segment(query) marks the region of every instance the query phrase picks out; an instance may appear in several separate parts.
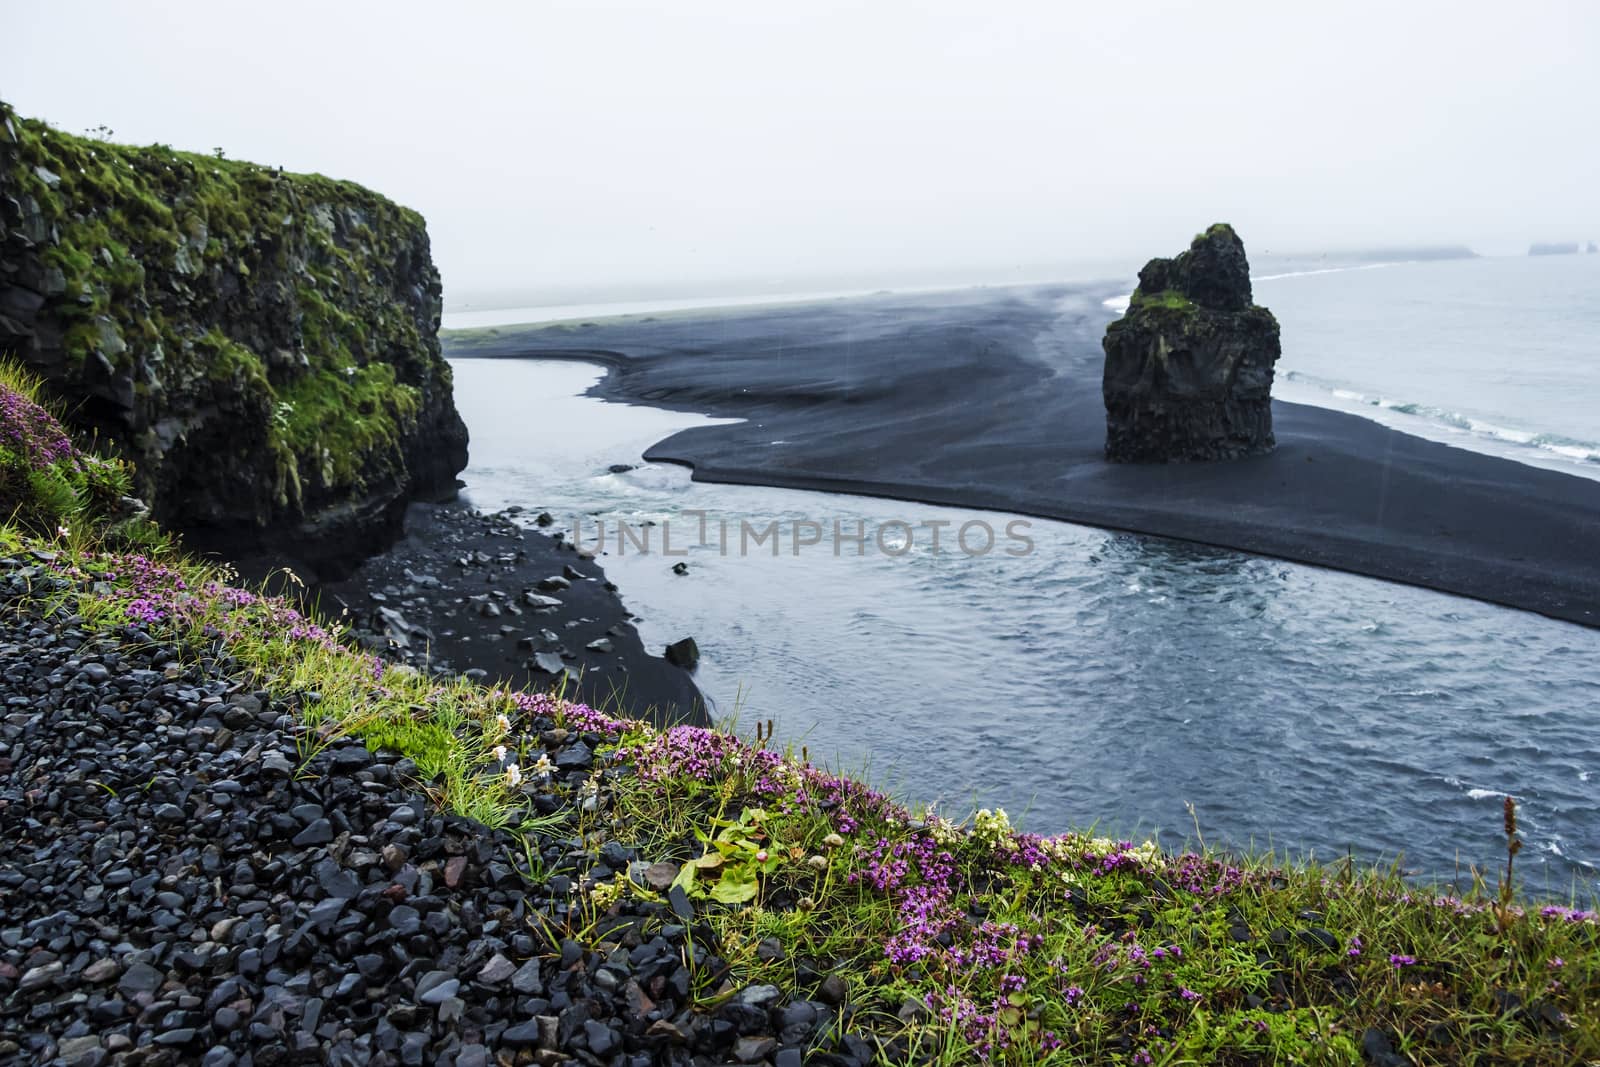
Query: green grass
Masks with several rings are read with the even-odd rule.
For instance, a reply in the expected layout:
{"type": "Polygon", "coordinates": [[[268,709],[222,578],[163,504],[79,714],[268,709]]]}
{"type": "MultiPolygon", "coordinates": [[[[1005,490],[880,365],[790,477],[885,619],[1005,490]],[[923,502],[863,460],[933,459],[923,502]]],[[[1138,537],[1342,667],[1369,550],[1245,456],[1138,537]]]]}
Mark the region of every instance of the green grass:
{"type": "Polygon", "coordinates": [[[1231,235],[1234,231],[1229,223],[1214,223],[1204,231],[1196,234],[1192,242],[1192,246],[1204,242],[1207,238],[1231,235]]]}
{"type": "MultiPolygon", "coordinates": [[[[140,554],[105,543],[93,521],[70,533],[0,524],[0,554],[26,559],[44,608],[68,612],[82,630],[170,642],[198,661],[227,656],[248,686],[268,690],[297,707],[303,761],[344,736],[404,754],[417,763],[419,784],[444,808],[511,831],[522,843],[510,859],[533,880],[565,867],[573,841],[594,853],[608,840],[634,845],[645,860],[670,862],[713,936],[692,958],[698,1004],[711,1009],[743,985],[768,981],[797,996],[812,995],[827,974],[844,980],[854,1012],[850,1030],[876,1043],[882,1063],[1193,1064],[1359,1063],[1364,1033],[1377,1029],[1416,1064],[1580,1064],[1600,1058],[1600,926],[1576,898],[1545,907],[1516,893],[1514,812],[1508,812],[1506,855],[1477,857],[1488,873],[1448,892],[1385,870],[1240,857],[1198,845],[1184,854],[1076,833],[1045,839],[1015,832],[1003,812],[979,812],[958,821],[902,806],[855,779],[812,766],[806,751],[773,751],[769,724],[745,741],[725,731],[680,727],[664,730],[563,700],[435,679],[349,648],[336,621],[313,621],[284,601],[235,588],[228,573],[162,549],[140,554]],[[546,774],[537,757],[555,730],[599,734],[594,772],[570,783],[546,774]]],[[[663,901],[665,894],[619,877],[579,883],[570,907],[532,913],[553,950],[563,936],[609,952],[608,921],[631,900],[663,901]]]]}
{"type": "Polygon", "coordinates": [[[39,381],[8,359],[0,359],[0,480],[0,515],[12,526],[31,533],[68,535],[75,529],[94,530],[97,537],[122,544],[159,545],[166,540],[128,501],[133,473],[123,461],[99,457],[76,446],[63,429],[56,415],[41,398],[39,381]]]}
{"type": "Polygon", "coordinates": [[[1182,291],[1170,289],[1151,294],[1145,294],[1141,288],[1136,290],[1130,300],[1130,308],[1162,308],[1181,311],[1194,311],[1196,306],[1182,291]]]}

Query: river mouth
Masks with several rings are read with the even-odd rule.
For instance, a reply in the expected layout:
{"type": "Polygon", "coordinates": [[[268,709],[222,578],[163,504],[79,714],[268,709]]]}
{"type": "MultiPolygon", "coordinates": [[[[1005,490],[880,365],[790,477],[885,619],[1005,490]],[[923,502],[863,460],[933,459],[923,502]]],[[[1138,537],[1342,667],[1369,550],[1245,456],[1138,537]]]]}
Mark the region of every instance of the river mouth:
{"type": "Polygon", "coordinates": [[[956,817],[980,806],[1003,806],[1026,828],[1043,834],[1093,826],[1110,835],[1192,843],[1196,824],[1208,843],[1329,859],[1393,862],[1433,880],[1461,879],[1503,857],[1499,804],[1506,793],[1520,800],[1528,887],[1556,897],[1600,889],[1599,746],[1583,716],[1600,699],[1600,631],[1413,587],[1212,548],[1028,518],[1029,553],[935,551],[924,536],[903,553],[815,545],[723,552],[718,537],[696,544],[701,522],[857,527],[983,522],[1001,534],[1017,516],[812,492],[692,482],[686,469],[640,461],[652,442],[710,419],[581,396],[606,372],[599,365],[535,360],[455,359],[456,399],[473,433],[473,461],[464,476],[474,505],[548,510],[592,547],[601,521],[609,539],[600,560],[635,614],[648,648],[692,634],[703,655],[695,678],[720,715],[750,725],[772,719],[780,740],[956,817]],[[618,523],[634,533],[618,545],[618,523]],[[666,529],[675,555],[661,553],[666,529]]]}

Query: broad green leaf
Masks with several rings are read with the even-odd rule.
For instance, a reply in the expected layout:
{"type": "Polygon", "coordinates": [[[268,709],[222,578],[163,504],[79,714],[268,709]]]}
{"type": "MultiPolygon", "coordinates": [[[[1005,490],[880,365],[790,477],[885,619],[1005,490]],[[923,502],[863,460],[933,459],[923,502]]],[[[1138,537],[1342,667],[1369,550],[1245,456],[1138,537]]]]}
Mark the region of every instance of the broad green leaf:
{"type": "Polygon", "coordinates": [[[758,887],[755,881],[739,881],[723,878],[714,885],[709,893],[712,899],[725,903],[741,903],[749,901],[757,895],[758,887]]]}
{"type": "Polygon", "coordinates": [[[692,891],[695,883],[696,867],[691,863],[684,863],[671,885],[683,888],[687,892],[692,891]]]}

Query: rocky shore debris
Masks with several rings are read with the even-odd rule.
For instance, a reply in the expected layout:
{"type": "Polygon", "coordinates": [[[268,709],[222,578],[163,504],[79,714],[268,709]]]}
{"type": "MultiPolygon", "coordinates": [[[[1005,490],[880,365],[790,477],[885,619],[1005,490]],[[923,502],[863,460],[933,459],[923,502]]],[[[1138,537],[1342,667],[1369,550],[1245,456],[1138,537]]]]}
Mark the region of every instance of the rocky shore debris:
{"type": "Polygon", "coordinates": [[[580,556],[563,536],[524,526],[531,516],[523,507],[485,515],[458,504],[416,504],[407,512],[407,536],[342,580],[315,590],[325,609],[343,611],[359,644],[389,660],[444,675],[457,674],[543,689],[562,684],[598,704],[621,699],[635,715],[662,720],[700,718],[699,693],[680,667],[645,651],[632,616],[596,564],[580,556]]]}
{"type": "Polygon", "coordinates": [[[1253,304],[1248,262],[1242,241],[1228,224],[1218,223],[1195,237],[1189,249],[1173,259],[1154,258],[1142,269],[1126,315],[1108,325],[1104,339],[1103,397],[1106,409],[1105,457],[1112,462],[1165,462],[1231,459],[1269,452],[1274,446],[1270,392],[1280,347],[1278,322],[1268,310],[1253,304]]]}
{"type": "Polygon", "coordinates": [[[532,721],[556,771],[530,802],[542,820],[527,853],[511,834],[438,812],[413,761],[306,730],[300,711],[316,694],[277,699],[236,680],[237,665],[226,657],[169,647],[140,629],[93,635],[62,608],[46,614],[39,586],[63,581],[19,558],[0,562],[0,668],[6,693],[0,744],[0,1061],[93,1066],[120,1063],[415,1065],[564,1064],[702,1067],[733,1061],[783,1067],[812,1063],[864,1067],[874,1050],[848,1030],[852,1011],[828,995],[823,965],[798,959],[796,990],[727,987],[724,951],[691,902],[622,898],[590,924],[580,887],[624,876],[652,886],[670,885],[678,865],[642,857],[624,843],[580,832],[580,809],[605,810],[609,770],[594,755],[600,736],[532,721]],[[587,927],[582,944],[563,932],[587,927]]]}
{"type": "Polygon", "coordinates": [[[686,637],[665,647],[665,658],[671,663],[692,672],[698,664],[700,654],[696,641],[691,637],[686,637]]]}

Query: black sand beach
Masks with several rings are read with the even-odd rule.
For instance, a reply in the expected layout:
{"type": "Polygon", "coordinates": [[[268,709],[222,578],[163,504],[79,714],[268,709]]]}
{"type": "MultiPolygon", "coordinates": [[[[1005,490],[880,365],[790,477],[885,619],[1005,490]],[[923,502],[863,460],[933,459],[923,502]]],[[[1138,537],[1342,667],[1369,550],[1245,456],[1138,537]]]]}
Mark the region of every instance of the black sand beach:
{"type": "Polygon", "coordinates": [[[839,300],[815,304],[625,317],[603,321],[443,333],[447,357],[558,358],[603,362],[613,369],[595,390],[606,398],[747,421],[680,432],[649,449],[646,459],[692,465],[696,480],[846,492],[946,505],[1001,510],[1226,547],[1404,582],[1600,627],[1600,483],[1426,441],[1344,413],[1274,401],[1275,453],[1230,463],[1136,466],[1105,463],[1100,340],[1109,317],[1101,302],[1112,288],[1048,286],[839,300]]]}
{"type": "Polygon", "coordinates": [[[689,672],[645,650],[629,613],[597,564],[553,536],[527,531],[506,515],[480,515],[457,503],[412,505],[406,514],[406,534],[399,542],[343,579],[316,588],[324,613],[337,618],[344,612],[359,636],[391,657],[420,667],[452,669],[494,682],[546,690],[565,680],[565,696],[662,724],[683,721],[702,726],[706,721],[702,698],[689,672]]]}

